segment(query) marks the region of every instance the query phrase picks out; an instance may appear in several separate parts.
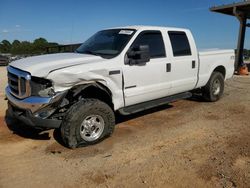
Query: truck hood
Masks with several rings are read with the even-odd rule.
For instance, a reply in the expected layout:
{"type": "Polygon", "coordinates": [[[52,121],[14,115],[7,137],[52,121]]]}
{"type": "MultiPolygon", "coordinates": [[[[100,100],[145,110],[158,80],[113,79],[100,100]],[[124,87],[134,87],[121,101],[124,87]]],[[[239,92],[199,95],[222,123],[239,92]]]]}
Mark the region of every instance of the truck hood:
{"type": "Polygon", "coordinates": [[[46,77],[50,72],[55,70],[82,64],[86,64],[98,61],[102,61],[106,60],[102,58],[101,57],[87,54],[71,53],[59,53],[55,54],[43,55],[38,56],[30,57],[22,59],[15,61],[13,61],[10,65],[14,67],[30,73],[31,75],[39,77],[46,77]]]}

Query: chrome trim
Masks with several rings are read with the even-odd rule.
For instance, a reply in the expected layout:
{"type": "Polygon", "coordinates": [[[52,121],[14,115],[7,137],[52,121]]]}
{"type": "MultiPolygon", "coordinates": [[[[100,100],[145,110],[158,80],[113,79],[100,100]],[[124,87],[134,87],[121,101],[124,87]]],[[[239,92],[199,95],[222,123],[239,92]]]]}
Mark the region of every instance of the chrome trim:
{"type": "MultiPolygon", "coordinates": [[[[22,99],[23,99],[30,96],[31,94],[31,89],[30,85],[31,75],[27,72],[19,70],[10,66],[8,66],[7,69],[8,72],[12,74],[17,76],[18,78],[17,82],[18,84],[18,94],[15,93],[11,91],[11,90],[10,88],[10,93],[16,97],[22,99]],[[24,95],[22,92],[21,85],[21,79],[24,78],[25,80],[25,91],[24,95]]],[[[10,78],[8,77],[8,79],[12,79],[10,78]]]]}
{"type": "Polygon", "coordinates": [[[12,95],[11,91],[8,85],[5,90],[6,96],[9,101],[15,106],[19,108],[29,110],[33,113],[36,112],[41,109],[55,102],[56,102],[61,99],[65,92],[62,92],[58,93],[52,97],[39,97],[31,96],[27,98],[23,99],[19,99],[12,95]]]}

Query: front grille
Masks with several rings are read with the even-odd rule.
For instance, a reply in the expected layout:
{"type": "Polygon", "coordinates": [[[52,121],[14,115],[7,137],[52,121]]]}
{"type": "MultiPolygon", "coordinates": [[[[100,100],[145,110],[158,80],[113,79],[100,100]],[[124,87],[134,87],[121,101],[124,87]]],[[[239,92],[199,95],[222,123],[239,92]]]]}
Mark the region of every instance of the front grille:
{"type": "Polygon", "coordinates": [[[7,69],[8,71],[8,82],[11,93],[16,97],[22,99],[30,96],[31,92],[30,85],[30,81],[31,77],[30,74],[24,71],[19,70],[19,69],[14,68],[10,66],[9,65],[7,69]]]}

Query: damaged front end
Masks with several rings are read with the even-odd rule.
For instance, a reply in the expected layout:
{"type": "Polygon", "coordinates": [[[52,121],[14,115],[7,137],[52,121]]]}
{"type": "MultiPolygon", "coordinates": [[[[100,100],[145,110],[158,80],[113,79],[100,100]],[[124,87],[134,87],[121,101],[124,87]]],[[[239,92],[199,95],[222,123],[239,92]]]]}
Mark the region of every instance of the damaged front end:
{"type": "Polygon", "coordinates": [[[6,90],[6,96],[8,100],[8,109],[9,115],[13,116],[13,117],[22,121],[26,124],[34,127],[49,128],[56,128],[60,127],[61,121],[61,120],[57,118],[53,118],[49,117],[57,110],[58,105],[60,105],[66,93],[64,92],[55,94],[54,96],[48,97],[43,97],[31,96],[24,99],[19,99],[15,97],[12,95],[9,87],[7,87],[6,90]]]}
{"type": "Polygon", "coordinates": [[[8,100],[8,113],[13,117],[22,121],[26,124],[34,127],[49,128],[56,128],[60,127],[61,120],[57,118],[52,118],[51,115],[55,112],[62,102],[64,97],[67,93],[67,91],[59,92],[54,92],[51,81],[43,78],[32,77],[29,73],[20,70],[9,66],[8,69],[8,85],[5,90],[6,96],[8,100]]]}

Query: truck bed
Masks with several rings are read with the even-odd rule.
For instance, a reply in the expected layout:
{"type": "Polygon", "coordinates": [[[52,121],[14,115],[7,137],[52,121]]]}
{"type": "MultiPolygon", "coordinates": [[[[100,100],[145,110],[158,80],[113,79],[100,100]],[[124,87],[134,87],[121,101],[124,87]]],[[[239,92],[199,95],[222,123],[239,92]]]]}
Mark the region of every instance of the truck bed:
{"type": "Polygon", "coordinates": [[[231,78],[233,76],[234,70],[235,55],[234,50],[228,50],[210,49],[206,49],[208,50],[203,50],[199,51],[199,60],[200,62],[199,67],[200,65],[199,74],[199,80],[196,88],[204,86],[208,81],[210,77],[211,74],[218,65],[220,65],[226,68],[225,77],[225,79],[231,78]]]}

